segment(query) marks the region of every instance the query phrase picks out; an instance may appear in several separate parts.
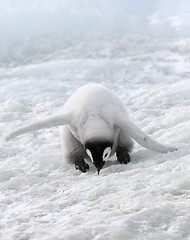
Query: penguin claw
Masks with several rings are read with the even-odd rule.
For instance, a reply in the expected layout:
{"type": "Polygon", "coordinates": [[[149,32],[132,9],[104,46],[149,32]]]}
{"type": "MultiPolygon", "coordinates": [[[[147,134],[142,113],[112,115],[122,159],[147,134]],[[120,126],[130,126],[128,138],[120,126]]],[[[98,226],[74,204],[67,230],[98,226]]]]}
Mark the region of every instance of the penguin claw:
{"type": "Polygon", "coordinates": [[[125,163],[123,164],[128,164],[126,163],[130,162],[130,154],[129,156],[128,152],[124,151],[117,153],[117,159],[121,164],[125,163]]]}
{"type": "Polygon", "coordinates": [[[85,165],[85,166],[87,170],[89,170],[89,166],[86,162],[85,165]]]}
{"type": "Polygon", "coordinates": [[[88,170],[89,170],[89,165],[86,163],[81,164],[79,165],[80,164],[75,164],[75,169],[78,170],[79,170],[84,173],[88,170]]]}

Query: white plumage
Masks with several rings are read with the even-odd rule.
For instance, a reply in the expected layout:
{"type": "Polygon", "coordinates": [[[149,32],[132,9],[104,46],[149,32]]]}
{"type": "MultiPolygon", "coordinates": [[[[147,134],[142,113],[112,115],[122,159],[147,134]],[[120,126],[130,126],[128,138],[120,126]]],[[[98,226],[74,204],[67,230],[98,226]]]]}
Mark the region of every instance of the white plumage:
{"type": "Polygon", "coordinates": [[[119,98],[112,94],[112,93],[102,86],[97,84],[89,84],[82,87],[71,96],[67,101],[64,107],[64,112],[72,111],[72,118],[70,123],[69,128],[75,137],[83,144],[87,141],[91,139],[93,140],[98,139],[105,138],[113,140],[114,134],[114,130],[118,127],[116,123],[119,115],[126,115],[125,107],[122,103],[119,98]]]}
{"type": "Polygon", "coordinates": [[[62,144],[64,151],[65,159],[70,163],[74,163],[77,169],[79,169],[84,172],[90,167],[83,160],[89,157],[86,152],[88,147],[88,152],[90,147],[90,157],[92,159],[99,172],[104,164],[104,160],[115,153],[116,153],[119,161],[126,163],[130,160],[128,153],[131,151],[133,144],[132,138],[144,147],[157,152],[163,152],[174,151],[175,148],[163,145],[154,140],[143,132],[133,123],[129,119],[125,107],[119,98],[103,86],[96,84],[88,84],[78,89],[67,101],[64,106],[62,114],[52,116],[43,120],[41,120],[19,128],[7,134],[6,139],[7,140],[22,134],[32,131],[62,125],[61,134],[62,144]]]}

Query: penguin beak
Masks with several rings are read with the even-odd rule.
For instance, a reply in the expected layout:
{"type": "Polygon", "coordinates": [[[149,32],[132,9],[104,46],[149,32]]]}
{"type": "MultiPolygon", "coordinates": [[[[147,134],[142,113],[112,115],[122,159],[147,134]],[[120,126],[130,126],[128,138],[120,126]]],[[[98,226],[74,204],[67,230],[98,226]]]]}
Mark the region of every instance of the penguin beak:
{"type": "Polygon", "coordinates": [[[100,170],[101,170],[105,163],[105,161],[102,161],[101,164],[97,165],[99,166],[95,165],[99,176],[100,170]]]}

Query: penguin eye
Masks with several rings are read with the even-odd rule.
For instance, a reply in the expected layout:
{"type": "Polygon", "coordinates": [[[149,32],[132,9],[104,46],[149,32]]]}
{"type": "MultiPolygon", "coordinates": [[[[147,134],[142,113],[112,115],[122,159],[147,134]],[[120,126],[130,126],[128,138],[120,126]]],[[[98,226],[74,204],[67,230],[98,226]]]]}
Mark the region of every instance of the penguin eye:
{"type": "Polygon", "coordinates": [[[110,158],[111,151],[111,147],[108,147],[104,150],[103,155],[103,160],[108,160],[109,156],[110,158]]]}

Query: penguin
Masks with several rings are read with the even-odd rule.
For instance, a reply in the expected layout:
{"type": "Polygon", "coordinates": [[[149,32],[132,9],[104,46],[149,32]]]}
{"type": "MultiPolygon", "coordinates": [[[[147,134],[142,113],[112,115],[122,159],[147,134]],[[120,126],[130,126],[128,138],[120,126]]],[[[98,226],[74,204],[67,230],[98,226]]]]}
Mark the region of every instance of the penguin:
{"type": "Polygon", "coordinates": [[[85,172],[89,169],[89,166],[85,160],[91,160],[96,168],[98,173],[99,174],[105,163],[109,158],[115,154],[119,163],[127,164],[130,160],[130,153],[133,147],[133,140],[146,148],[156,152],[165,153],[177,150],[176,148],[162,144],[153,139],[145,133],[135,124],[129,119],[125,106],[117,96],[105,87],[99,84],[92,83],[80,87],[64,104],[62,113],[53,115],[46,118],[20,127],[8,133],[5,137],[7,141],[15,137],[29,132],[53,127],[57,126],[61,126],[61,141],[65,160],[70,164],[74,164],[76,169],[85,172]]]}

